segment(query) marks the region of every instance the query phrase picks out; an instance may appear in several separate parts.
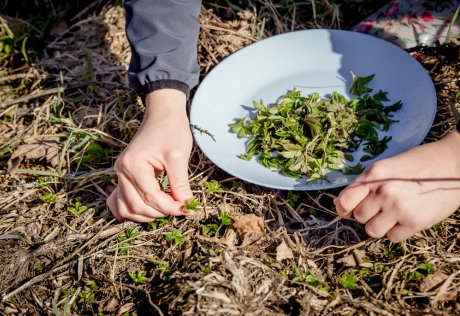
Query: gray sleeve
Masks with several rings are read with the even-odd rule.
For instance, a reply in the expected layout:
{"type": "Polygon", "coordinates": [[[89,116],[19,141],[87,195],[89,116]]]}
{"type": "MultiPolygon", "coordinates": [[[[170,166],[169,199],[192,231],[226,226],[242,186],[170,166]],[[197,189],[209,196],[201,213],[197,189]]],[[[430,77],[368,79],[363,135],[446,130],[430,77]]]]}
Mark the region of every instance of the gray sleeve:
{"type": "Polygon", "coordinates": [[[198,83],[199,73],[197,62],[197,43],[199,32],[199,24],[198,17],[202,0],[125,0],[124,4],[126,15],[126,33],[131,47],[132,55],[128,71],[131,84],[138,94],[144,98],[146,94],[152,91],[164,88],[173,88],[183,91],[188,97],[190,89],[198,83]]]}

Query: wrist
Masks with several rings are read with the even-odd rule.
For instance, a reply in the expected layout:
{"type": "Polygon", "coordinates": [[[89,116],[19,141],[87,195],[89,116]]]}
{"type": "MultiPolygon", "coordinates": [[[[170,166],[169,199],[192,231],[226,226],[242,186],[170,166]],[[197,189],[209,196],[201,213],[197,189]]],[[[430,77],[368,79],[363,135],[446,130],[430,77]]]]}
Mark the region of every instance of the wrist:
{"type": "Polygon", "coordinates": [[[146,96],[145,103],[146,104],[145,119],[157,113],[161,115],[174,115],[172,116],[181,115],[179,116],[186,115],[186,105],[187,101],[185,93],[179,90],[175,89],[160,89],[162,90],[157,90],[150,93],[146,96]]]}

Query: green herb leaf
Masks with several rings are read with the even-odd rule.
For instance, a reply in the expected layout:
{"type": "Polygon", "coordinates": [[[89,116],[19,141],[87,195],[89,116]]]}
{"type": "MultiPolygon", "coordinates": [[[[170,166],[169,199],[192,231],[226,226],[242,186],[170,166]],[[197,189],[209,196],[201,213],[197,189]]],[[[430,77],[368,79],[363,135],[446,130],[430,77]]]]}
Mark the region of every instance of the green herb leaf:
{"type": "Polygon", "coordinates": [[[356,75],[352,72],[353,83],[352,84],[349,90],[349,93],[360,96],[364,94],[372,91],[372,89],[366,86],[366,85],[372,81],[375,75],[372,75],[364,77],[360,77],[356,75]]]}

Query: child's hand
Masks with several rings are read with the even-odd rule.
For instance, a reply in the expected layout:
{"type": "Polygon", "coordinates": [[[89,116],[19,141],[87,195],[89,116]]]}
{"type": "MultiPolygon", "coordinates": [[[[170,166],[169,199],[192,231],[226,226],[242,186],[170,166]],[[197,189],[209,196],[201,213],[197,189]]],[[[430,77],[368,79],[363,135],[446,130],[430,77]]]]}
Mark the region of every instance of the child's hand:
{"type": "Polygon", "coordinates": [[[454,213],[460,204],[460,133],[455,131],[440,141],[423,145],[391,158],[380,161],[370,167],[350,185],[339,194],[338,198],[334,200],[339,215],[343,217],[349,217],[353,214],[354,218],[361,223],[366,224],[366,231],[369,236],[379,238],[385,236],[392,242],[400,242],[410,237],[421,230],[431,227],[454,213]]]}
{"type": "Polygon", "coordinates": [[[116,161],[114,168],[118,176],[118,186],[109,197],[107,204],[115,217],[121,221],[127,219],[142,222],[147,222],[159,217],[164,217],[170,215],[188,215],[181,207],[192,195],[188,179],[188,162],[192,147],[193,141],[186,112],[186,99],[184,93],[171,89],[163,89],[150,93],[146,100],[146,112],[142,124],[133,140],[116,161]],[[161,188],[156,176],[163,171],[167,173],[172,194],[165,193],[161,188]]]}

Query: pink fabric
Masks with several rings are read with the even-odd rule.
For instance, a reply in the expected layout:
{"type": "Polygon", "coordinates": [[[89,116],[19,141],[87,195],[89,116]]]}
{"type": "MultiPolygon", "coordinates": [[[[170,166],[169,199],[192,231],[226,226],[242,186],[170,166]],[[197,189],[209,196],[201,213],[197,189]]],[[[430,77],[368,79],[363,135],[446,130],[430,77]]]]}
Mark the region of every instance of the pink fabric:
{"type": "MultiPolygon", "coordinates": [[[[455,11],[460,4],[459,0],[453,1],[442,0],[434,1],[408,0],[393,0],[377,12],[358,24],[354,29],[355,31],[372,35],[388,40],[404,48],[409,48],[423,44],[428,45],[432,45],[438,42],[442,44],[446,41],[446,37],[455,11]]],[[[451,40],[457,40],[460,36],[460,16],[451,27],[451,40]]]]}

